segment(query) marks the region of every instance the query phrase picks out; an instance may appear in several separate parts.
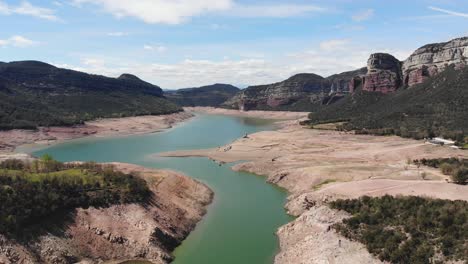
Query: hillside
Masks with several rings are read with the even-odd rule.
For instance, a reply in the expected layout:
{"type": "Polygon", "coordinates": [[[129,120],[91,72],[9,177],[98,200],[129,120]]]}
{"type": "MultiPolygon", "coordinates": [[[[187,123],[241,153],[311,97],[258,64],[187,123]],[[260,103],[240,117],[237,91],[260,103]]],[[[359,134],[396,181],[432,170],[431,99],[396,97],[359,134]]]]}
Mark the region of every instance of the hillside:
{"type": "Polygon", "coordinates": [[[354,129],[361,133],[394,134],[405,137],[422,138],[435,135],[440,135],[451,138],[461,140],[468,130],[468,68],[458,69],[449,66],[444,72],[429,78],[425,82],[406,89],[402,89],[390,94],[386,94],[363,91],[359,88],[355,93],[333,105],[327,106],[314,113],[310,114],[311,124],[341,121],[348,121],[342,128],[349,129],[354,129]]]}
{"type": "Polygon", "coordinates": [[[164,94],[169,100],[179,105],[184,106],[208,106],[217,107],[240,91],[240,89],[234,86],[227,84],[215,84],[196,88],[189,88],[181,89],[173,91],[165,91],[164,94]]]}
{"type": "Polygon", "coordinates": [[[349,92],[350,82],[354,76],[367,73],[367,68],[362,68],[357,70],[333,75],[326,78],[315,74],[305,73],[295,75],[284,81],[272,84],[255,86],[249,87],[241,91],[235,96],[223,104],[224,107],[236,109],[247,110],[310,111],[314,111],[324,104],[330,104],[340,99],[349,92]]]}
{"type": "Polygon", "coordinates": [[[39,126],[63,125],[67,126],[98,118],[165,114],[180,111],[180,107],[170,102],[164,98],[161,88],[143,81],[132,75],[124,74],[118,78],[112,78],[64,69],[58,68],[45,63],[34,61],[20,61],[0,64],[0,129],[26,128],[30,129],[39,126]]]}

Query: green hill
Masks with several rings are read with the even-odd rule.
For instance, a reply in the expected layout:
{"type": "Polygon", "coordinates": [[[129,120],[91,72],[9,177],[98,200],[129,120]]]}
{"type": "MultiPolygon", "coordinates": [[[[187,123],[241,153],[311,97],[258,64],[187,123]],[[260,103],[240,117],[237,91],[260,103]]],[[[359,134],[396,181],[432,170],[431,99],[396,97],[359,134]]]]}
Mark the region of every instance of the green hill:
{"type": "Polygon", "coordinates": [[[171,101],[179,105],[184,106],[208,106],[217,107],[240,91],[240,89],[234,86],[226,84],[215,84],[196,88],[189,88],[181,89],[173,91],[165,91],[165,96],[171,101]]]}
{"type": "Polygon", "coordinates": [[[0,129],[26,128],[30,129],[39,126],[64,125],[71,125],[78,124],[84,121],[99,118],[166,114],[181,111],[180,107],[164,98],[161,88],[143,81],[132,75],[125,74],[118,78],[112,78],[64,69],[58,68],[45,63],[34,61],[20,61],[0,64],[0,129]]]}
{"type": "Polygon", "coordinates": [[[459,70],[449,67],[448,69],[423,83],[406,89],[400,89],[394,93],[386,95],[378,93],[359,91],[334,104],[324,107],[310,115],[310,123],[312,124],[346,121],[342,128],[355,130],[359,133],[386,134],[395,134],[405,137],[422,138],[437,135],[462,141],[468,130],[468,68],[459,70]]]}

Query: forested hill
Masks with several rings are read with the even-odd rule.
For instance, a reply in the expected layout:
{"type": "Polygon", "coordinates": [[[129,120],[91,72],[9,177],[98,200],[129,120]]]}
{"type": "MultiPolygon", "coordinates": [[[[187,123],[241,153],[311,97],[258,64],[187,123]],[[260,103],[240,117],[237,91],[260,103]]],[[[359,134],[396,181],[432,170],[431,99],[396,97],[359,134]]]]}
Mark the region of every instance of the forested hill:
{"type": "Polygon", "coordinates": [[[181,89],[173,91],[165,91],[165,96],[170,100],[182,106],[207,106],[218,107],[228,99],[232,97],[241,90],[234,86],[227,84],[214,84],[196,88],[189,88],[181,89]]]}
{"type": "Polygon", "coordinates": [[[142,115],[154,115],[171,113],[181,111],[180,107],[164,98],[161,88],[141,80],[137,77],[129,74],[124,74],[118,78],[112,78],[59,68],[42,62],[34,61],[18,61],[20,62],[0,63],[0,129],[27,128],[35,128],[39,126],[64,125],[71,125],[98,118],[107,117],[120,117],[142,115]]]}
{"type": "Polygon", "coordinates": [[[362,91],[358,91],[335,104],[324,107],[320,110],[310,115],[311,124],[345,121],[344,128],[357,130],[358,133],[386,134],[394,134],[406,137],[421,138],[439,135],[463,141],[468,132],[468,67],[457,70],[449,66],[445,71],[428,79],[422,83],[406,89],[399,89],[396,93],[386,94],[362,91]]]}

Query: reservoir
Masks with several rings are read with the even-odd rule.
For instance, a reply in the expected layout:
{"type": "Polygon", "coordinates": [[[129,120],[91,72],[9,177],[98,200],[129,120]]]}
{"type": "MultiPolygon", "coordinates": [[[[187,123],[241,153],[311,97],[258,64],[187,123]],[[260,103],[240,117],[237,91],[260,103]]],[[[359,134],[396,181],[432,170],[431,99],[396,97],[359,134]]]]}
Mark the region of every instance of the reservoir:
{"type": "Polygon", "coordinates": [[[278,241],[275,233],[278,228],[291,220],[283,208],[287,194],[282,190],[266,182],[264,177],[231,170],[232,164],[219,165],[213,161],[206,158],[170,158],[154,157],[156,153],[169,151],[212,148],[228,144],[247,133],[274,129],[272,121],[240,117],[213,115],[198,115],[192,119],[163,132],[143,135],[111,138],[87,138],[70,141],[35,151],[33,155],[40,156],[46,153],[50,154],[56,159],[63,162],[70,161],[121,162],[136,164],[151,168],[169,169],[179,171],[208,185],[215,193],[213,204],[209,206],[207,214],[185,241],[174,252],[176,258],[173,264],[268,264],[273,262],[274,256],[278,250],[278,241]]]}

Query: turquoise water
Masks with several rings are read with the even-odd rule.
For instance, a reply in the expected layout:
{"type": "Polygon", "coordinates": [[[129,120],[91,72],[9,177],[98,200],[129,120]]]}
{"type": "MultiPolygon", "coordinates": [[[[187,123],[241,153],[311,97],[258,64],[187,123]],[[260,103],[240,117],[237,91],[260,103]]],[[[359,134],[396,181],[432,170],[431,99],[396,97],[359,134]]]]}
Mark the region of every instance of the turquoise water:
{"type": "Polygon", "coordinates": [[[273,129],[272,122],[257,119],[211,115],[200,115],[190,121],[164,132],[145,135],[103,139],[93,138],[75,140],[33,152],[33,154],[38,156],[48,153],[59,161],[86,161],[109,162],[113,161],[137,164],[153,168],[165,168],[180,171],[207,184],[215,193],[214,203],[209,207],[207,214],[197,227],[174,253],[176,258],[174,264],[261,264],[272,263],[279,244],[274,233],[278,227],[292,220],[283,209],[286,197],[283,191],[265,182],[263,177],[232,171],[229,165],[220,166],[207,158],[159,158],[151,155],[160,152],[179,150],[209,148],[227,144],[247,133],[273,129]]]}

